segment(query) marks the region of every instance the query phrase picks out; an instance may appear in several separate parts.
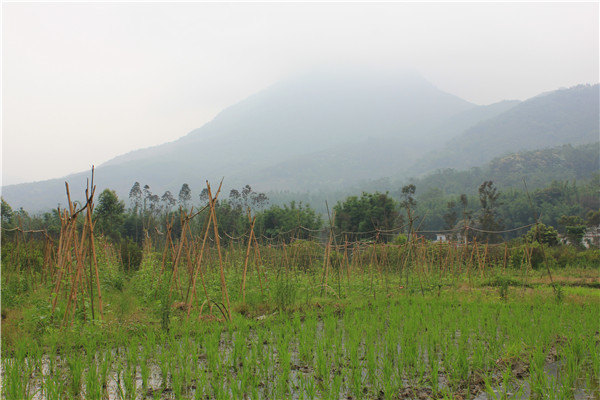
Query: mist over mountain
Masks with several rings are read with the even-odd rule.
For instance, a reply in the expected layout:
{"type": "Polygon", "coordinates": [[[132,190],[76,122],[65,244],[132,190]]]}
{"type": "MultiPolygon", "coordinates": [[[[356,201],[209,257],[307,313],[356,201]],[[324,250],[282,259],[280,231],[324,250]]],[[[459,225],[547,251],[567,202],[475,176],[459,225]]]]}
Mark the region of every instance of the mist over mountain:
{"type": "Polygon", "coordinates": [[[559,90],[539,95],[521,103],[500,115],[482,121],[465,130],[462,134],[449,141],[442,149],[428,153],[411,169],[410,173],[421,173],[440,168],[466,168],[482,165],[494,157],[513,152],[558,146],[564,144],[584,144],[598,141],[600,133],[600,117],[599,113],[600,85],[580,85],[572,88],[559,90]]]}
{"type": "MultiPolygon", "coordinates": [[[[598,86],[583,86],[542,95],[524,102],[506,101],[486,106],[479,106],[439,90],[415,72],[347,71],[317,71],[273,85],[224,110],[210,122],[175,141],[121,155],[96,168],[96,182],[100,191],[108,186],[124,199],[135,181],[149,185],[153,193],[162,194],[166,189],[176,194],[184,181],[199,192],[207,179],[214,183],[224,176],[227,189],[249,183],[257,190],[332,190],[374,179],[408,176],[440,168],[479,165],[498,155],[515,150],[541,148],[570,143],[586,143],[598,140],[598,86]]],[[[64,180],[69,181],[74,196],[83,191],[89,171],[58,179],[3,187],[2,196],[13,206],[35,211],[51,208],[65,203],[64,180]]]]}
{"type": "MultiPolygon", "coordinates": [[[[200,176],[226,176],[228,180],[237,178],[238,174],[268,166],[299,156],[340,145],[358,143],[370,137],[398,137],[418,147],[428,143],[430,138],[424,134],[450,117],[476,106],[457,97],[440,91],[421,77],[412,72],[388,73],[343,72],[319,71],[276,84],[223,111],[212,121],[174,142],[161,146],[136,151],[111,160],[102,166],[126,165],[133,168],[147,160],[169,163],[183,178],[196,179],[200,176]]],[[[162,185],[168,182],[155,182],[162,185]]]]}
{"type": "Polygon", "coordinates": [[[325,150],[299,156],[260,170],[261,181],[257,182],[257,188],[268,190],[274,188],[288,190],[298,190],[321,189],[325,190],[338,189],[364,181],[378,179],[384,177],[408,177],[413,165],[429,151],[442,148],[447,140],[458,135],[478,122],[500,114],[520,103],[517,101],[504,101],[488,106],[477,106],[452,116],[421,134],[418,140],[401,135],[372,136],[357,143],[340,143],[325,150]]]}

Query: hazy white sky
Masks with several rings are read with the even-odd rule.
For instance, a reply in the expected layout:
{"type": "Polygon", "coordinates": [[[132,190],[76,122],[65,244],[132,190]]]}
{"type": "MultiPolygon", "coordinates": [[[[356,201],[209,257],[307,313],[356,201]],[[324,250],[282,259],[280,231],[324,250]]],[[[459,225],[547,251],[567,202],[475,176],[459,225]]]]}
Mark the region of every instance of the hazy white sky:
{"type": "Polygon", "coordinates": [[[570,3],[492,4],[488,3],[436,4],[385,3],[375,4],[344,3],[224,4],[198,3],[163,4],[159,3],[102,4],[68,3],[3,3],[2,8],[2,171],[3,185],[58,177],[88,169],[124,152],[177,139],[213,118],[222,109],[279,80],[323,64],[364,64],[412,67],[439,88],[480,105],[507,99],[525,99],[543,92],[582,83],[598,83],[599,5],[595,3],[570,3]]]}

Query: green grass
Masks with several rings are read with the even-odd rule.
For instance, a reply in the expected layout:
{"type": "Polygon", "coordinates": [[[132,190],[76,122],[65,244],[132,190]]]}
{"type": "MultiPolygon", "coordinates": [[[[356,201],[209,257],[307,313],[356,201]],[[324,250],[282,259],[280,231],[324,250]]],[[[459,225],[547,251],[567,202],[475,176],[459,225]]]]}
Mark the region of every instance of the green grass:
{"type": "Polygon", "coordinates": [[[246,287],[246,302],[242,302],[240,270],[243,252],[228,249],[225,277],[232,306],[232,321],[223,320],[220,277],[216,258],[209,259],[204,272],[206,289],[212,302],[207,301],[200,281],[190,318],[173,304],[185,300],[186,268],[180,266],[181,291],[164,284],[167,274],[160,277],[155,272],[160,258],[150,256],[137,273],[125,276],[103,260],[100,267],[113,278],[103,280],[104,320],[90,321],[89,309],[79,311],[72,324],[61,325],[65,299],[60,297],[54,316],[49,311],[51,283],[41,282],[35,274],[13,277],[10,268],[3,271],[9,304],[3,304],[2,397],[8,399],[30,398],[39,393],[44,398],[252,398],[404,398],[424,393],[433,398],[465,398],[483,390],[492,398],[503,398],[527,381],[533,394],[546,398],[573,398],[576,388],[598,397],[600,372],[598,325],[600,291],[593,285],[572,286],[572,277],[586,283],[597,281],[598,269],[552,270],[561,292],[548,283],[543,271],[496,266],[467,270],[465,264],[442,266],[434,262],[411,265],[407,271],[398,268],[398,264],[359,264],[358,256],[349,269],[331,269],[324,288],[322,262],[317,257],[311,266],[292,263],[289,270],[282,269],[276,250],[264,248],[263,290],[255,269],[249,268],[246,287]],[[549,364],[557,367],[554,375],[547,373],[549,364]]]}

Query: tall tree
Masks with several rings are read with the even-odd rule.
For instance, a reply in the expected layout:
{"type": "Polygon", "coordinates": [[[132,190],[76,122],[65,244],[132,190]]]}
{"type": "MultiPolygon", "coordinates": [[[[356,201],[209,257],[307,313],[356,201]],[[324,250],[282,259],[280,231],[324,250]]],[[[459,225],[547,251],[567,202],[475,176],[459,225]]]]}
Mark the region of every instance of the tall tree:
{"type": "Polygon", "coordinates": [[[401,207],[406,209],[408,221],[408,232],[407,230],[409,240],[412,240],[414,221],[418,218],[414,213],[417,203],[415,199],[416,187],[413,183],[402,187],[401,194],[402,200],[400,204],[401,207]]]}
{"type": "Polygon", "coordinates": [[[129,198],[132,204],[131,204],[135,215],[139,213],[137,212],[141,212],[142,198],[142,192],[141,188],[140,183],[136,181],[132,187],[129,193],[129,198]]]}
{"type": "Polygon", "coordinates": [[[468,198],[466,194],[460,194],[460,203],[462,207],[463,229],[462,233],[465,243],[468,243],[468,227],[471,223],[472,216],[472,212],[468,210],[468,198]]]}
{"type": "Polygon", "coordinates": [[[149,199],[152,195],[149,185],[145,184],[143,188],[143,212],[144,214],[147,210],[148,204],[147,204],[149,199]]]}
{"type": "Polygon", "coordinates": [[[162,196],[161,199],[163,206],[162,207],[165,212],[165,213],[169,213],[174,205],[176,204],[176,201],[174,197],[171,193],[171,192],[167,190],[162,196]]]}
{"type": "MultiPolygon", "coordinates": [[[[353,233],[355,238],[367,237],[371,237],[375,236],[374,230],[391,230],[397,227],[397,224],[401,223],[401,219],[397,209],[398,206],[395,200],[386,193],[369,193],[363,192],[360,198],[353,196],[347,197],[344,202],[338,202],[334,208],[335,216],[335,225],[340,231],[353,233]]],[[[387,240],[387,235],[382,235],[379,239],[387,240]]]]}
{"type": "Polygon", "coordinates": [[[447,202],[446,209],[447,207],[447,212],[443,216],[444,222],[444,226],[445,230],[450,230],[454,229],[457,223],[458,219],[458,213],[456,209],[456,202],[452,200],[452,201],[447,202]]]}
{"type": "Polygon", "coordinates": [[[583,218],[575,215],[562,215],[558,222],[564,229],[567,239],[569,243],[577,247],[582,247],[582,240],[585,233],[586,229],[583,218]]]}
{"type": "Polygon", "coordinates": [[[8,228],[12,227],[13,223],[13,212],[11,207],[2,197],[1,202],[1,219],[2,227],[4,228],[8,228]]]}
{"type": "Polygon", "coordinates": [[[123,221],[124,219],[125,203],[119,199],[115,191],[106,188],[100,195],[98,199],[98,203],[94,211],[94,216],[96,220],[96,228],[98,232],[110,238],[114,241],[119,241],[121,234],[123,221]]]}
{"type": "Polygon", "coordinates": [[[479,218],[479,225],[480,229],[487,232],[480,232],[479,237],[483,240],[491,243],[499,241],[502,237],[498,234],[491,232],[502,230],[502,225],[498,215],[498,208],[501,204],[499,200],[500,194],[492,181],[484,181],[480,186],[478,190],[481,207],[481,212],[479,218]]]}
{"type": "Polygon", "coordinates": [[[203,188],[199,196],[199,198],[201,206],[207,203],[208,203],[209,198],[208,194],[208,190],[207,188],[203,188]]]}
{"type": "Polygon", "coordinates": [[[187,210],[189,202],[191,201],[191,190],[188,184],[184,183],[182,186],[178,196],[180,206],[187,210]]]}

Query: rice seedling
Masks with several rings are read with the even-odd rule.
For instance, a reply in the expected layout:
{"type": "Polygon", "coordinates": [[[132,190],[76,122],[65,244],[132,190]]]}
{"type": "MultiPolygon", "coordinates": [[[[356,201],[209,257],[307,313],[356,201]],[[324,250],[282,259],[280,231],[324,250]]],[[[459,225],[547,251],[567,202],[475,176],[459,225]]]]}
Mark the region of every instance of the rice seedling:
{"type": "Polygon", "coordinates": [[[3,359],[2,362],[3,377],[2,382],[3,392],[7,398],[20,399],[29,399],[33,397],[29,392],[29,378],[26,372],[22,368],[23,364],[14,359],[3,359]]]}
{"type": "Polygon", "coordinates": [[[85,394],[86,398],[93,399],[101,399],[103,393],[99,371],[95,356],[96,355],[92,353],[88,353],[86,361],[87,369],[85,373],[85,394]]]}
{"type": "MultiPolygon", "coordinates": [[[[36,345],[13,347],[13,356],[2,358],[2,393],[5,398],[30,398],[38,392],[42,398],[241,398],[395,398],[421,390],[435,398],[464,398],[479,390],[501,399],[527,381],[533,395],[572,398],[579,389],[597,395],[600,361],[596,334],[598,295],[590,290],[577,295],[564,285],[560,296],[550,284],[534,284],[537,272],[528,263],[525,275],[522,263],[512,266],[513,255],[527,263],[527,254],[503,245],[498,259],[495,246],[482,244],[451,248],[416,240],[402,249],[385,244],[325,245],[297,249],[288,243],[262,243],[251,237],[217,248],[213,221],[209,218],[211,233],[199,264],[202,239],[188,233],[146,248],[146,269],[131,276],[122,275],[120,288],[103,289],[104,320],[90,323],[91,301],[83,314],[82,298],[88,301],[95,274],[86,272],[83,291],[77,291],[77,308],[88,320],[74,321],[72,330],[60,325],[69,299],[73,282],[66,259],[60,263],[66,269],[58,291],[56,279],[44,290],[55,293],[50,301],[56,303],[55,314],[60,316],[57,327],[38,333],[36,345]],[[247,259],[251,269],[243,279],[247,249],[255,250],[247,259]],[[549,375],[548,366],[558,365],[554,379],[549,375]],[[517,359],[523,366],[511,371],[517,359]],[[225,291],[231,285],[242,290],[225,291]],[[197,272],[198,287],[192,286],[197,272]]],[[[100,280],[109,266],[99,256],[98,265],[100,280]]],[[[73,263],[71,273],[77,273],[77,264],[73,263]]],[[[77,261],[71,245],[71,260],[77,261]]]]}
{"type": "Polygon", "coordinates": [[[81,393],[82,380],[82,376],[84,368],[84,361],[81,355],[77,354],[74,354],[67,359],[67,363],[69,371],[70,379],[70,392],[73,397],[79,397],[81,393]]]}

